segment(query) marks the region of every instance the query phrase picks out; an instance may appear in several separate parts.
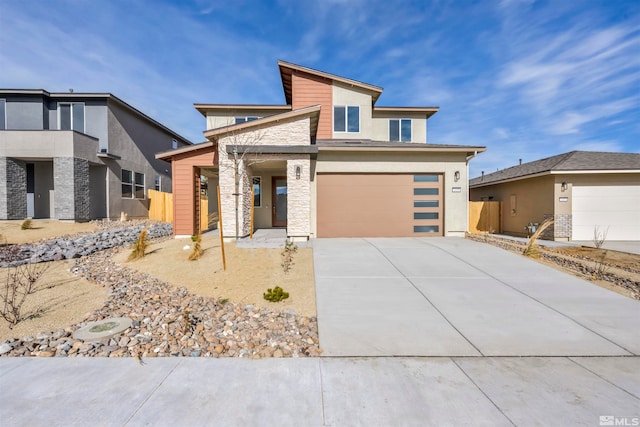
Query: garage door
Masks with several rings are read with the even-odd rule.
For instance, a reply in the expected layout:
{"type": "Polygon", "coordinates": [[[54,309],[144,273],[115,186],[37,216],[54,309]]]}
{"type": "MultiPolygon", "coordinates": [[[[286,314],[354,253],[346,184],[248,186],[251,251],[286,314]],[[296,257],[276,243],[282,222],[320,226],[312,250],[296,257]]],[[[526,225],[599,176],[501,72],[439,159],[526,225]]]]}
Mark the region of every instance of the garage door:
{"type": "Polygon", "coordinates": [[[317,179],[317,237],[396,237],[419,236],[443,236],[442,174],[318,174],[317,179]]]}
{"type": "Polygon", "coordinates": [[[572,191],[572,240],[592,240],[594,235],[594,229],[597,225],[601,231],[608,229],[607,240],[640,240],[640,185],[592,186],[578,186],[574,185],[572,191]]]}

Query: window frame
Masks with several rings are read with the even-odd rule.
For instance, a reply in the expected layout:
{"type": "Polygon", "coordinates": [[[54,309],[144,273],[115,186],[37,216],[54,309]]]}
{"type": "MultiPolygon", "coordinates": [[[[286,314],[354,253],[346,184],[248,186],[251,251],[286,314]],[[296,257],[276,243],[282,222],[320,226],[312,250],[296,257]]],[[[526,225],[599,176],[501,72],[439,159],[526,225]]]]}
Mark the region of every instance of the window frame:
{"type": "Polygon", "coordinates": [[[251,121],[257,120],[261,118],[262,117],[254,116],[234,116],[234,124],[240,124],[251,121]]]}
{"type": "Polygon", "coordinates": [[[57,104],[57,125],[58,130],[67,130],[76,131],[81,133],[85,133],[86,129],[86,106],[84,102],[76,102],[58,101],[57,104]],[[70,129],[62,129],[61,126],[62,117],[61,110],[62,105],[70,105],[70,129]],[[83,121],[82,126],[82,130],[74,129],[74,105],[82,105],[82,119],[83,121]]]}
{"type": "Polygon", "coordinates": [[[333,105],[333,132],[352,133],[360,133],[361,122],[360,105],[333,105]],[[344,121],[343,125],[345,130],[336,130],[336,109],[343,109],[344,113],[344,121]],[[351,116],[349,113],[349,109],[357,109],[357,130],[349,130],[349,119],[351,116]]]}
{"type": "Polygon", "coordinates": [[[160,175],[155,175],[154,180],[154,190],[157,191],[162,191],[161,188],[162,188],[161,184],[162,184],[160,175]]]}
{"type": "Polygon", "coordinates": [[[5,98],[0,98],[0,104],[3,104],[3,113],[0,117],[0,130],[7,130],[7,103],[5,98]]]}
{"type": "Polygon", "coordinates": [[[389,142],[412,142],[413,130],[413,119],[407,118],[389,118],[389,142]],[[408,121],[409,123],[410,134],[408,140],[403,140],[402,123],[404,121],[408,121]],[[398,139],[396,140],[392,139],[391,130],[391,121],[398,121],[398,139]]]}
{"type": "Polygon", "coordinates": [[[262,206],[262,192],[263,194],[262,177],[260,176],[253,176],[252,179],[252,185],[254,196],[254,208],[261,208],[262,206]],[[258,181],[258,196],[256,199],[255,194],[256,184],[255,180],[257,179],[258,181]],[[258,204],[256,206],[256,200],[258,200],[258,204]]]}
{"type": "Polygon", "coordinates": [[[121,168],[121,198],[125,199],[129,199],[146,200],[146,177],[144,173],[135,172],[135,171],[123,168],[121,168]],[[122,188],[124,186],[129,186],[130,188],[131,196],[129,197],[124,195],[122,188]],[[124,173],[127,172],[130,174],[130,181],[128,182],[124,180],[124,173]],[[143,197],[136,197],[136,192],[141,189],[142,191],[143,197]],[[142,184],[137,184],[137,179],[140,175],[142,178],[142,184]]]}

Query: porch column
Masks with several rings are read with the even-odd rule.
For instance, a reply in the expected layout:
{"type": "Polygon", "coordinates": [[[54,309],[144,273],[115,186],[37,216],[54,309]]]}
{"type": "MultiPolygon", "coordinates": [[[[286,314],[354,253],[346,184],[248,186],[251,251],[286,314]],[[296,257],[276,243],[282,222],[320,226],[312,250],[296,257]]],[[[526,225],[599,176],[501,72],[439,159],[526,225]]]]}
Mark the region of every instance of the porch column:
{"type": "Polygon", "coordinates": [[[90,185],[89,162],[83,159],[71,157],[56,157],[54,160],[54,201],[55,219],[66,220],[84,221],[89,220],[90,214],[90,185]]]}
{"type": "Polygon", "coordinates": [[[307,239],[310,235],[311,200],[310,183],[310,160],[308,155],[303,155],[299,158],[287,159],[287,236],[293,238],[302,238],[307,239]]]}
{"type": "Polygon", "coordinates": [[[27,195],[26,172],[26,163],[12,158],[0,157],[0,220],[8,220],[25,219],[27,216],[27,195]]]}

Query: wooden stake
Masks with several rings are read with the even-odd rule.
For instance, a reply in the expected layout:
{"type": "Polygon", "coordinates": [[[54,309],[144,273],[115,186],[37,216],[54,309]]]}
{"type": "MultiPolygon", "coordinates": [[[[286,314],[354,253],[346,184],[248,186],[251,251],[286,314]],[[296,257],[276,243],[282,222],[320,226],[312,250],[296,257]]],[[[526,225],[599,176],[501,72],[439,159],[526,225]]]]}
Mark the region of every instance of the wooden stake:
{"type": "Polygon", "coordinates": [[[250,239],[254,238],[253,237],[254,221],[254,204],[255,194],[253,188],[252,189],[251,194],[250,221],[250,239]]]}
{"type": "Polygon", "coordinates": [[[220,186],[217,186],[217,197],[218,205],[219,227],[219,231],[221,246],[221,250],[223,266],[223,270],[226,271],[226,261],[224,245],[223,227],[221,203],[220,199],[220,186]]]}

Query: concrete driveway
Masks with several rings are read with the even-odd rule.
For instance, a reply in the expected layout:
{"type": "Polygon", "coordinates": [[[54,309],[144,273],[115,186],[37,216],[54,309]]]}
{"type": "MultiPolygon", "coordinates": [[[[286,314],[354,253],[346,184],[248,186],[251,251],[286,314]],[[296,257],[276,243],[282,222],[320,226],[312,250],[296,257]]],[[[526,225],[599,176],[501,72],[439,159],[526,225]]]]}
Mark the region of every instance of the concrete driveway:
{"type": "Polygon", "coordinates": [[[640,303],[524,257],[487,245],[459,238],[380,238],[376,239],[317,239],[313,241],[320,343],[325,356],[627,356],[640,354],[640,303]]]}

